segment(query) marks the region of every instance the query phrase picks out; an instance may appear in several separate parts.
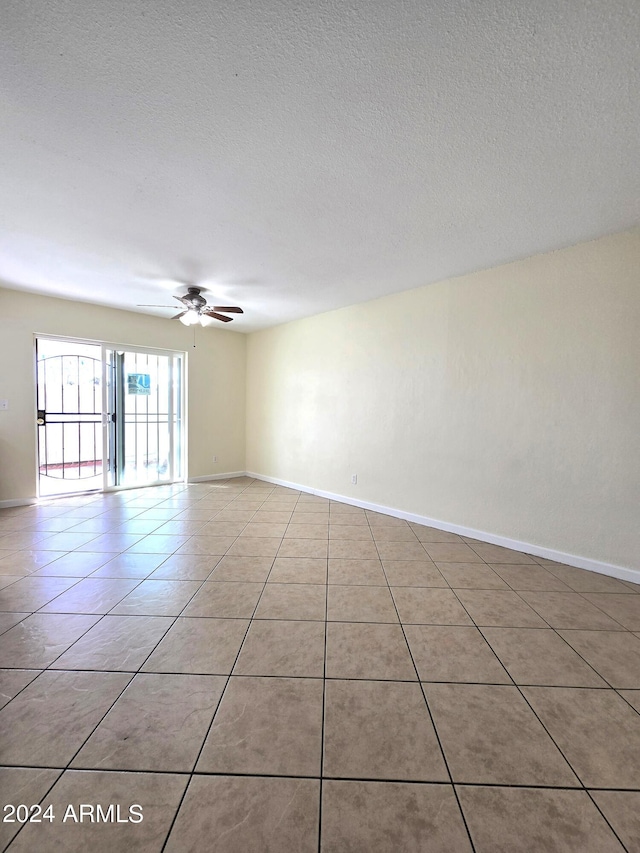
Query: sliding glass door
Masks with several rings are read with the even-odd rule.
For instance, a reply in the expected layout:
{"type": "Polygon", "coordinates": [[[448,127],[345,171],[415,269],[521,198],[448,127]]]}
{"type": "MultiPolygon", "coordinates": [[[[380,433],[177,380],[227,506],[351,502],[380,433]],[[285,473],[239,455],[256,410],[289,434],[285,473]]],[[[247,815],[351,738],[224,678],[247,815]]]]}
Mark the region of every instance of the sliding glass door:
{"type": "Polygon", "coordinates": [[[107,350],[106,360],[108,377],[106,384],[108,423],[107,451],[108,459],[108,485],[126,487],[172,482],[183,478],[182,426],[183,414],[182,390],[183,354],[152,352],[145,350],[126,350],[115,348],[107,350]]]}
{"type": "Polygon", "coordinates": [[[43,496],[102,489],[125,488],[184,480],[185,466],[183,432],[184,408],[184,353],[120,347],[113,345],[39,337],[36,341],[38,450],[38,495],[43,496]]]}

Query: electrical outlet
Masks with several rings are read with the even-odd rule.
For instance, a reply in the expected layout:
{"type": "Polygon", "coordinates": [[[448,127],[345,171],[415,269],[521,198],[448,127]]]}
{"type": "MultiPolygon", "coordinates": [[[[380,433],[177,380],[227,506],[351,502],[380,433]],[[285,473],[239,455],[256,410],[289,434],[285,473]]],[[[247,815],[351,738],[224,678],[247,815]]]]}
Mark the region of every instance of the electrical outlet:
{"type": "Polygon", "coordinates": [[[217,463],[218,462],[218,458],[217,455],[214,455],[213,458],[213,463],[217,463]]]}
{"type": "Polygon", "coordinates": [[[351,483],[352,485],[356,485],[357,483],[357,474],[352,474],[351,479],[351,483]]]}

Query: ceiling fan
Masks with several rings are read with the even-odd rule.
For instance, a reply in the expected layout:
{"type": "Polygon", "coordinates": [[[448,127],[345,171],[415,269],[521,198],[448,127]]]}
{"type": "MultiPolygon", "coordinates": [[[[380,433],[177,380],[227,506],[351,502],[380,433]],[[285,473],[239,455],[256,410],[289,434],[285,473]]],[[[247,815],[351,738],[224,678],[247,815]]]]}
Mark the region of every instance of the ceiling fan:
{"type": "MultiPolygon", "coordinates": [[[[200,294],[203,288],[189,284],[186,295],[172,297],[184,305],[184,309],[170,319],[179,319],[181,323],[187,326],[199,324],[208,325],[205,321],[210,317],[225,323],[231,322],[233,318],[224,315],[229,313],[238,314],[244,313],[240,307],[234,306],[208,306],[206,299],[200,294]]],[[[137,307],[154,307],[173,308],[176,306],[148,305],[137,305],[137,307]]]]}

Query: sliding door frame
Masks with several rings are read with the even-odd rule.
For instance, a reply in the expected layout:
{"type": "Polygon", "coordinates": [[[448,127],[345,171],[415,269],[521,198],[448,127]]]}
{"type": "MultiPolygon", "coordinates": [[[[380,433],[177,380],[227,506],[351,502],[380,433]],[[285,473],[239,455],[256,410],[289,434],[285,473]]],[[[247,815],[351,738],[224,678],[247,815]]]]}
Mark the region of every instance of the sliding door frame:
{"type": "Polygon", "coordinates": [[[187,478],[186,407],[186,378],[187,353],[183,351],[106,343],[102,343],[103,387],[103,426],[107,427],[103,432],[104,456],[104,468],[103,491],[118,491],[123,489],[186,482],[187,478]],[[124,461],[120,455],[118,444],[122,442],[125,422],[123,376],[108,376],[109,370],[120,371],[125,365],[120,353],[136,353],[167,357],[169,389],[168,402],[169,452],[171,469],[170,478],[137,484],[124,485],[118,482],[124,471],[124,461]],[[179,393],[175,395],[175,359],[180,359],[181,369],[178,375],[179,393]],[[117,419],[112,416],[120,409],[123,416],[117,419]],[[176,425],[178,424],[179,444],[176,448],[176,425]],[[108,356],[109,352],[116,358],[112,361],[108,356]],[[116,483],[108,483],[111,476],[116,483]],[[177,470],[182,472],[180,476],[176,476],[177,470]],[[115,456],[109,459],[110,452],[115,456]]]}
{"type": "MultiPolygon", "coordinates": [[[[37,355],[37,340],[50,340],[65,343],[96,346],[101,347],[102,374],[102,492],[110,492],[187,482],[188,478],[188,436],[187,385],[188,352],[181,350],[139,346],[92,339],[37,332],[33,336],[34,392],[34,423],[37,418],[37,380],[38,376],[37,355]],[[114,377],[109,374],[114,370],[108,360],[108,352],[114,353],[125,352],[138,353],[168,357],[169,395],[169,410],[168,415],[171,470],[169,479],[138,484],[122,485],[110,483],[112,475],[111,467],[116,461],[110,458],[114,452],[115,446],[112,434],[119,426],[114,418],[115,390],[112,384],[114,377]],[[176,359],[180,360],[179,373],[176,377],[176,359]],[[177,379],[179,387],[177,395],[174,386],[177,379]],[[176,442],[176,427],[179,434],[179,443],[176,442]]],[[[51,496],[40,496],[40,484],[38,434],[37,428],[35,433],[36,497],[63,497],[64,493],[51,496]]],[[[80,488],[69,495],[88,493],[80,488]]]]}

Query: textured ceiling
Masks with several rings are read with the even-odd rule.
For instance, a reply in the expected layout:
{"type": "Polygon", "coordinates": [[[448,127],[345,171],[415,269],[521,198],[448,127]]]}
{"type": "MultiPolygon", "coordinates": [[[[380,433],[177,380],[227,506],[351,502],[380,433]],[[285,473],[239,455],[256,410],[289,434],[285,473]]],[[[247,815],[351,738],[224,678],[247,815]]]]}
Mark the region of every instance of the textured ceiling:
{"type": "Polygon", "coordinates": [[[167,303],[182,289],[164,278],[205,283],[217,304],[239,304],[247,311],[232,327],[245,332],[629,228],[640,220],[640,3],[636,0],[250,0],[4,0],[0,9],[0,278],[7,286],[127,308],[136,303],[167,303]]]}

